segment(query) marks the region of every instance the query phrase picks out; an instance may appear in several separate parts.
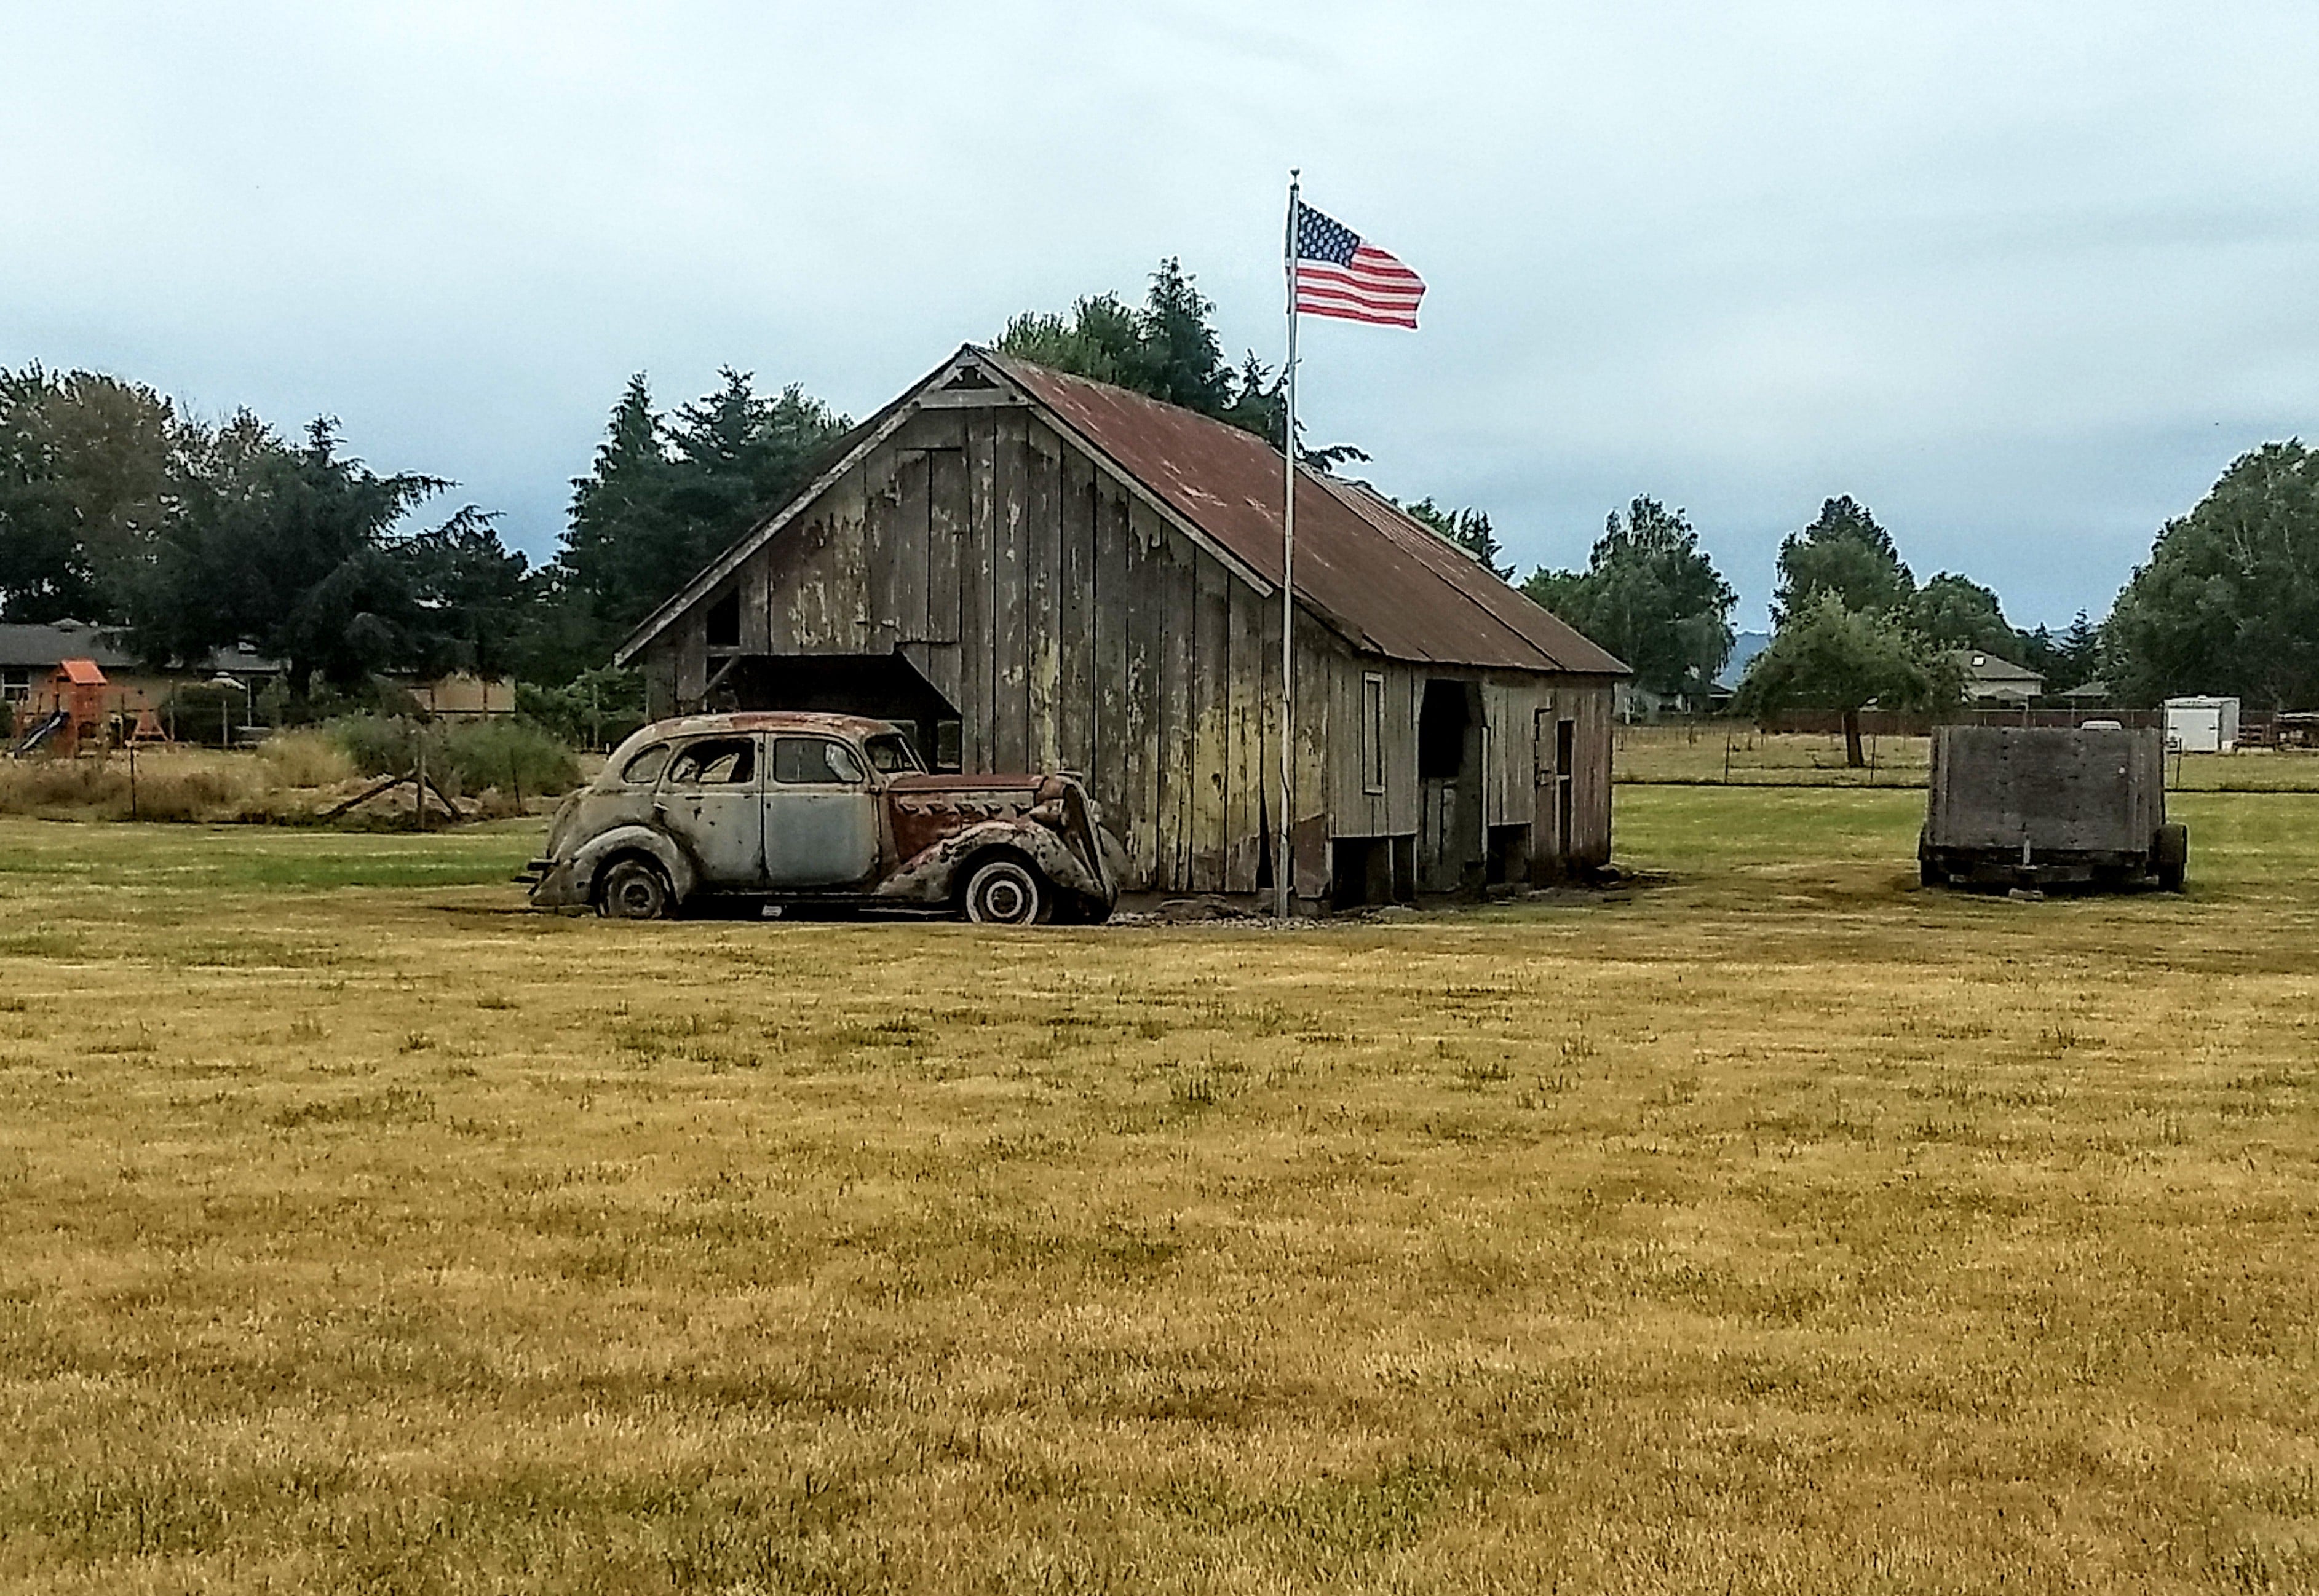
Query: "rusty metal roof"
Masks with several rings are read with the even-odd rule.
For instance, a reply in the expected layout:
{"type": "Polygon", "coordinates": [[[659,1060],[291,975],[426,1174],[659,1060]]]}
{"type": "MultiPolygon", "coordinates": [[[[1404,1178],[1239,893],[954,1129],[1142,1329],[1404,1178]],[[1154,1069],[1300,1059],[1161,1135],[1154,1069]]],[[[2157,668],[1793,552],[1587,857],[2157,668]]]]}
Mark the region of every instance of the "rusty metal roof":
{"type": "MultiPolygon", "coordinates": [[[[1425,663],[1596,674],[1627,674],[1627,666],[1374,491],[1307,470],[1298,472],[1295,562],[1297,599],[1358,646],[1392,658],[1425,663]]],[[[1283,460],[1263,439],[1239,428],[1118,388],[979,351],[1092,446],[1277,588],[1282,567],[1283,460]]]]}

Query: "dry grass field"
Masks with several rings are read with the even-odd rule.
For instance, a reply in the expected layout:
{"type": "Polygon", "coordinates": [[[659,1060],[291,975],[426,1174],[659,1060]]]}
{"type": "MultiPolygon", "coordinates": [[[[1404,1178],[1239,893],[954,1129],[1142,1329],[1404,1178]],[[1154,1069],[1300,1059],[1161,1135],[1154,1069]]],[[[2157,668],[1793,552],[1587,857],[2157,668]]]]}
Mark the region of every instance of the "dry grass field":
{"type": "Polygon", "coordinates": [[[1620,855],[1659,878],[1621,893],[1385,923],[993,933],[915,924],[603,924],[517,913],[528,828],[432,837],[0,823],[0,1587],[37,1591],[2295,1591],[2319,1575],[2319,797],[2190,797],[2191,895],[2015,903],[1915,888],[1916,794],[1622,788],[1620,855]]]}
{"type": "MultiPolygon", "coordinates": [[[[1930,738],[1888,736],[1867,738],[1870,768],[1848,770],[1841,735],[1763,734],[1740,722],[1623,726],[1615,729],[1615,778],[1621,783],[1922,788],[1928,778],[1930,738]]],[[[2319,791],[2319,750],[2242,749],[2229,754],[2199,753],[2169,756],[2169,786],[2183,791],[2319,791]]]]}

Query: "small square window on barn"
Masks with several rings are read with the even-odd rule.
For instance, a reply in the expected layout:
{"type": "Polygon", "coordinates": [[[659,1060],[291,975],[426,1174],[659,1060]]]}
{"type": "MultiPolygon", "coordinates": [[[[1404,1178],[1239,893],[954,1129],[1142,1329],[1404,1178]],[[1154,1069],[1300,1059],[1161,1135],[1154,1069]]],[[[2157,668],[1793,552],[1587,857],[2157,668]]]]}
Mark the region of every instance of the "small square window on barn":
{"type": "Polygon", "coordinates": [[[737,648],[741,643],[740,592],[736,590],[727,593],[711,604],[706,613],[706,645],[712,648],[737,648]]]}
{"type": "Polygon", "coordinates": [[[28,700],[31,695],[31,670],[27,667],[7,667],[0,671],[0,701],[21,702],[28,700]]]}
{"type": "Polygon", "coordinates": [[[1384,735],[1385,678],[1380,673],[1363,674],[1360,728],[1360,757],[1364,792],[1373,794],[1385,791],[1384,735]]]}

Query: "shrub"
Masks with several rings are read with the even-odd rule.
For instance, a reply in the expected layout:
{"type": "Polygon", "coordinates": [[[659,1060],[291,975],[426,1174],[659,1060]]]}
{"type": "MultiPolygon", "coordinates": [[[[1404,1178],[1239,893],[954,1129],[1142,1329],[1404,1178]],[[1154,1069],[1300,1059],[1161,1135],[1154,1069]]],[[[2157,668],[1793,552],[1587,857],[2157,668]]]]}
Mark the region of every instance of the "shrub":
{"type": "MultiPolygon", "coordinates": [[[[558,796],[577,785],[581,775],[572,749],[548,731],[527,721],[503,719],[439,722],[428,726],[425,734],[429,775],[447,790],[467,795],[490,789],[541,796],[558,796]]],[[[376,776],[409,771],[416,761],[419,732],[413,720],[350,716],[329,724],[330,738],[363,774],[376,776]]]]}
{"type": "MultiPolygon", "coordinates": [[[[165,760],[141,761],[136,806],[138,818],[144,821],[185,822],[240,818],[257,796],[258,783],[252,779],[258,771],[165,760]]],[[[118,769],[117,789],[109,810],[123,817],[128,811],[126,769],[118,769]]]]}
{"type": "Polygon", "coordinates": [[[278,781],[292,788],[309,789],[329,786],[352,779],[358,773],[356,764],[342,744],[320,731],[302,730],[277,734],[260,746],[258,752],[278,781]]]}
{"type": "Polygon", "coordinates": [[[416,760],[415,730],[411,721],[360,714],[328,722],[325,731],[361,775],[376,776],[409,771],[416,760]]]}
{"type": "Polygon", "coordinates": [[[567,686],[554,689],[519,681],[515,691],[519,712],[575,746],[611,747],[646,722],[645,682],[641,672],[608,668],[584,672],[567,686]]]}
{"type": "Polygon", "coordinates": [[[579,767],[572,748],[543,728],[520,720],[496,719],[453,723],[441,730],[443,753],[463,792],[479,792],[487,789],[550,797],[566,793],[580,781],[579,767]]]}

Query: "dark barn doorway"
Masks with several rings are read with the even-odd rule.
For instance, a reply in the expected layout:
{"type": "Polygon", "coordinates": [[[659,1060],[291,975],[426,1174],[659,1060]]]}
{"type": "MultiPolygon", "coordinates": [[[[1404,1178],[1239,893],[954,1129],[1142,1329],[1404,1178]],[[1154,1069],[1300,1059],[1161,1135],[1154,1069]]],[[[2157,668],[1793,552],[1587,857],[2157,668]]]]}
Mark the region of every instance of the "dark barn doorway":
{"type": "Polygon", "coordinates": [[[1438,679],[1427,681],[1420,707],[1417,751],[1421,799],[1417,866],[1418,888],[1427,892],[1448,892],[1477,888],[1482,885],[1485,851],[1482,823],[1481,742],[1483,718],[1478,685],[1456,680],[1438,679]]]}
{"type": "Polygon", "coordinates": [[[712,672],[704,708],[713,710],[789,710],[839,713],[900,723],[909,729],[930,770],[958,768],[960,712],[900,654],[886,655],[736,655],[712,672]]]}

